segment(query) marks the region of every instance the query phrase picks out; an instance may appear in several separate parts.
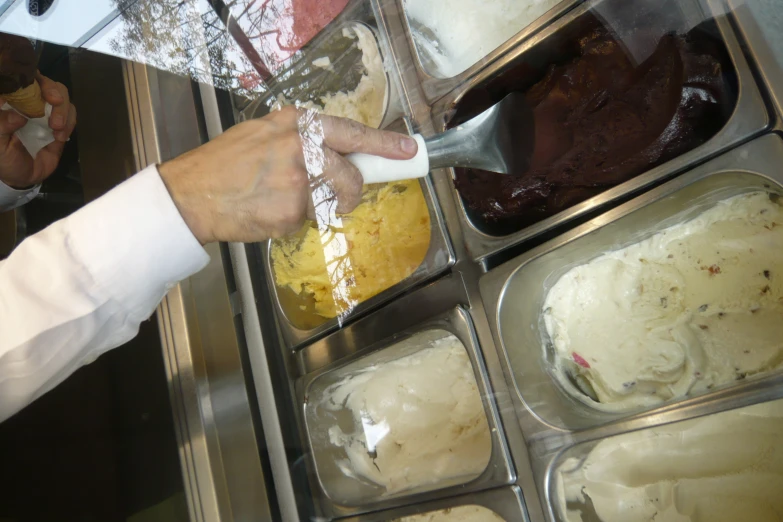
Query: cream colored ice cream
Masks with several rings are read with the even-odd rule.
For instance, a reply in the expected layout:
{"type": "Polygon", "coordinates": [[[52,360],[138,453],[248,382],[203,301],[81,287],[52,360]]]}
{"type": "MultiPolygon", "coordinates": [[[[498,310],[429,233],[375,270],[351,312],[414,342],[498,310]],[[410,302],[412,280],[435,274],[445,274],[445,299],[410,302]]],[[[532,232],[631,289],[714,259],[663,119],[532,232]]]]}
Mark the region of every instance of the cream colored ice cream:
{"type": "MultiPolygon", "coordinates": [[[[341,91],[323,96],[318,101],[308,100],[298,100],[296,105],[303,108],[316,110],[327,115],[352,119],[371,127],[378,128],[382,122],[386,108],[389,86],[381,55],[375,36],[368,27],[358,23],[343,29],[343,37],[355,40],[357,46],[362,53],[362,64],[364,72],[355,88],[349,91],[341,91]]],[[[332,66],[329,57],[322,57],[313,61],[313,65],[326,69],[332,66]]],[[[272,108],[274,110],[292,103],[280,94],[272,108]]]]}
{"type": "Polygon", "coordinates": [[[413,36],[419,50],[432,60],[436,70],[429,72],[443,78],[456,76],[472,66],[533,22],[561,0],[496,0],[489,2],[485,0],[405,0],[405,10],[411,22],[413,36]]]}
{"type": "Polygon", "coordinates": [[[579,398],[609,411],[655,406],[666,400],[681,397],[779,368],[783,362],[783,210],[776,199],[761,191],[724,200],[691,221],[668,228],[639,243],[605,254],[568,272],[548,291],[542,317],[558,358],[559,375],[571,374],[598,403],[579,394],[579,398]]]}
{"type": "Polygon", "coordinates": [[[505,520],[492,511],[482,506],[474,505],[468,505],[415,515],[399,518],[391,522],[503,522],[505,520]]]}
{"type": "Polygon", "coordinates": [[[586,514],[595,512],[601,522],[781,522],[783,516],[783,401],[768,403],[650,430],[645,430],[600,441],[584,460],[570,457],[558,467],[555,478],[561,521],[573,522],[597,519],[586,514]]]}
{"type": "Polygon", "coordinates": [[[411,355],[354,372],[325,390],[321,403],[327,411],[337,412],[347,409],[352,413],[353,429],[345,432],[336,422],[328,429],[330,443],[343,449],[348,457],[337,463],[344,474],[381,486],[389,494],[457,479],[469,480],[481,474],[488,464],[491,448],[489,427],[470,359],[462,343],[452,334],[411,355]]]}
{"type": "Polygon", "coordinates": [[[366,70],[355,90],[348,92],[339,92],[321,97],[321,103],[325,114],[353,119],[371,127],[376,128],[380,126],[384,116],[388,93],[388,82],[382,59],[375,37],[367,27],[358,24],[343,30],[344,36],[356,39],[358,47],[362,52],[362,64],[366,70]]]}

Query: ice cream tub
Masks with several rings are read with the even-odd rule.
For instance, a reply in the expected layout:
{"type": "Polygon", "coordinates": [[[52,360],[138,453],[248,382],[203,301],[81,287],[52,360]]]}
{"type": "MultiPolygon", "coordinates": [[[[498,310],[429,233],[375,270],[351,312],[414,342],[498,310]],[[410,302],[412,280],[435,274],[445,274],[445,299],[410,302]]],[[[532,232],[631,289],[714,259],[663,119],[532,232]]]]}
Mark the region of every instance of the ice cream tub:
{"type": "MultiPolygon", "coordinates": [[[[271,241],[262,246],[268,278],[273,282],[275,307],[283,337],[291,349],[299,348],[383,305],[403,293],[440,275],[453,264],[454,258],[430,180],[426,178],[380,187],[365,194],[376,199],[365,201],[350,215],[356,225],[338,232],[345,235],[348,246],[347,258],[351,261],[346,272],[348,283],[354,282],[361,297],[342,309],[338,300],[330,301],[328,290],[319,294],[310,294],[305,286],[319,279],[318,274],[329,270],[333,260],[325,259],[328,252],[319,241],[323,241],[316,232],[308,229],[308,234],[298,238],[300,242],[295,248],[310,248],[321,264],[305,267],[300,276],[288,270],[285,276],[295,282],[301,279],[303,291],[296,293],[290,285],[281,285],[278,273],[283,265],[276,255],[271,241]],[[429,237],[429,243],[421,244],[407,239],[415,231],[414,226],[424,228],[429,237]],[[413,222],[415,209],[429,220],[428,226],[413,222]],[[379,239],[386,243],[375,248],[369,243],[379,239]],[[399,207],[406,208],[406,213],[397,214],[399,207]]],[[[330,240],[338,242],[341,238],[335,236],[330,240]]]]}
{"type": "Polygon", "coordinates": [[[398,82],[392,75],[396,69],[381,44],[378,32],[371,13],[358,7],[348,13],[362,20],[343,20],[342,16],[319,35],[288,66],[266,81],[268,91],[249,103],[242,109],[241,120],[259,118],[281,105],[294,104],[307,108],[316,108],[328,114],[351,118],[372,127],[385,128],[399,120],[403,115],[398,82]]]}
{"type": "Polygon", "coordinates": [[[783,508],[780,492],[783,487],[783,444],[779,436],[783,427],[783,401],[776,400],[665,425],[622,434],[599,440],[577,444],[560,452],[550,465],[546,486],[551,519],[560,522],[605,521],[641,522],[651,520],[724,522],[749,519],[755,522],[779,521],[783,508]]]}
{"type": "Polygon", "coordinates": [[[519,488],[515,486],[476,493],[389,510],[381,512],[361,515],[345,519],[345,522],[509,522],[528,522],[523,499],[519,488]]]}
{"type": "MultiPolygon", "coordinates": [[[[563,228],[571,221],[654,186],[767,130],[772,122],[761,93],[726,16],[714,17],[700,1],[645,2],[639,6],[618,0],[603,0],[579,5],[519,45],[437,102],[432,111],[436,129],[445,129],[513,91],[525,91],[539,122],[555,121],[549,112],[560,103],[592,95],[587,82],[563,80],[593,62],[600,68],[599,49],[614,47],[613,59],[632,72],[633,87],[609,96],[618,106],[610,106],[597,99],[592,112],[574,127],[558,126],[554,129],[572,134],[553,137],[541,130],[531,172],[523,176],[504,176],[468,169],[450,169],[455,182],[452,195],[458,208],[465,244],[473,260],[481,260],[556,228],[563,228]],[[551,99],[564,84],[576,90],[551,99]],[[633,116],[637,110],[645,112],[645,103],[651,103],[649,113],[633,116]],[[678,82],[660,83],[669,73],[678,82]],[[635,17],[640,6],[646,9],[644,16],[635,17]],[[608,121],[599,121],[603,110],[608,121]],[[636,129],[632,122],[644,122],[636,129]],[[608,151],[616,146],[623,150],[608,151]]],[[[596,72],[603,83],[610,77],[596,72]]]]}
{"type": "Polygon", "coordinates": [[[755,394],[767,382],[780,378],[781,356],[775,329],[781,327],[775,317],[781,302],[773,279],[779,259],[774,254],[780,230],[775,221],[783,188],[783,141],[772,133],[733,150],[485,274],[480,283],[490,323],[510,383],[516,388],[518,398],[539,424],[523,423],[529,437],[552,430],[585,430],[632,418],[655,418],[659,413],[701,401],[720,403],[738,394],[755,394]],[[764,207],[737,218],[727,210],[723,228],[698,228],[694,224],[724,208],[754,198],[764,207]],[[593,295],[586,289],[598,280],[595,272],[585,274],[585,267],[609,267],[615,254],[610,276],[593,295]],[[595,321],[561,316],[563,302],[583,310],[596,309],[595,321]],[[564,302],[552,301],[560,285],[574,277],[583,279],[564,302]],[[605,328],[580,330],[582,325],[600,326],[602,303],[611,316],[605,328]],[[581,326],[567,331],[553,327],[553,317],[569,328],[577,321],[581,326]],[[627,370],[636,377],[613,382],[627,370]],[[662,260],[646,254],[661,247],[662,260]],[[654,243],[658,246],[642,253],[639,246],[654,243]],[[628,329],[641,323],[642,337],[628,329]],[[597,352],[572,348],[591,344],[597,352]],[[692,249],[682,256],[670,247],[692,249]],[[684,230],[698,231],[691,235],[678,236],[684,230]],[[752,228],[735,228],[747,222],[752,228]],[[756,267],[757,261],[771,266],[756,267]]]}
{"type": "Polygon", "coordinates": [[[523,2],[505,0],[488,4],[479,0],[466,0],[462,2],[446,4],[437,0],[397,0],[396,4],[392,2],[381,2],[381,8],[396,9],[403,13],[404,35],[396,38],[398,45],[409,45],[413,59],[409,67],[414,69],[428,101],[433,102],[478,73],[485,67],[581,3],[584,0],[534,0],[523,2]]]}
{"type": "Polygon", "coordinates": [[[350,327],[338,333],[340,338],[362,347],[351,356],[339,358],[300,379],[296,385],[310,456],[308,467],[311,486],[324,516],[344,516],[424,502],[512,483],[515,477],[480,351],[468,312],[460,306],[383,339],[371,341],[372,333],[359,322],[354,333],[350,327]]]}

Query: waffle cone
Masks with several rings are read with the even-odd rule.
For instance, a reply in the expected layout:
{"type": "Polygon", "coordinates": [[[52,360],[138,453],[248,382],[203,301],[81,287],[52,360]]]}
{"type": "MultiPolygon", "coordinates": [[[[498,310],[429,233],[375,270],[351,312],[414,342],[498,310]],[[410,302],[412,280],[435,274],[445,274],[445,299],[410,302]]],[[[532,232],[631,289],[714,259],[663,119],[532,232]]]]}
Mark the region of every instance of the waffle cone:
{"type": "Polygon", "coordinates": [[[8,94],[2,96],[12,107],[29,118],[39,118],[45,116],[45,102],[42,97],[41,89],[37,81],[33,81],[31,85],[8,94]]]}

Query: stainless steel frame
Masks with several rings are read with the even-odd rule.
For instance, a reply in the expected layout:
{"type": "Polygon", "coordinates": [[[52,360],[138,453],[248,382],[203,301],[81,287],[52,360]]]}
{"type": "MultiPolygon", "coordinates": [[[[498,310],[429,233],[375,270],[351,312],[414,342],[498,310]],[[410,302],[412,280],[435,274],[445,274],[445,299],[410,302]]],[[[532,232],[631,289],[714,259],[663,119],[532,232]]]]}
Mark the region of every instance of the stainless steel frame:
{"type": "Polygon", "coordinates": [[[534,270],[530,275],[537,283],[536,287],[524,286],[525,291],[531,293],[524,310],[512,310],[521,317],[520,332],[529,330],[528,309],[539,308],[549,283],[570,267],[586,261],[607,250],[638,241],[673,223],[693,216],[717,200],[753,190],[769,190],[783,194],[783,139],[769,134],[721,156],[640,197],[609,212],[487,273],[480,282],[482,296],[486,302],[492,336],[502,356],[504,372],[516,392],[514,399],[521,429],[528,443],[539,492],[545,504],[549,501],[548,482],[555,453],[574,444],[705,415],[783,397],[783,374],[779,373],[729,386],[707,394],[669,403],[650,411],[625,414],[608,414],[569,398],[544,369],[540,336],[535,346],[508,345],[511,338],[504,334],[501,325],[504,297],[517,290],[515,279],[535,265],[548,266],[550,270],[534,270]]]}
{"type": "Polygon", "coordinates": [[[745,42],[746,48],[749,53],[749,59],[754,65],[755,70],[764,83],[776,116],[774,128],[779,131],[783,131],[783,69],[781,65],[783,58],[783,49],[778,49],[776,54],[782,58],[777,59],[768,39],[771,35],[765,33],[757,22],[746,0],[724,0],[723,4],[730,12],[739,33],[745,42]]]}
{"type": "MultiPolygon", "coordinates": [[[[480,492],[463,497],[445,497],[463,490],[456,488],[405,497],[366,509],[390,509],[386,511],[356,516],[350,520],[386,520],[390,517],[491,498],[496,494],[524,495],[524,507],[531,522],[555,520],[547,505],[550,464],[558,452],[578,442],[593,440],[629,431],[685,419],[783,396],[783,376],[776,375],[739,386],[622,419],[606,419],[573,432],[571,425],[559,427],[542,422],[520,396],[503,346],[497,333],[497,302],[507,279],[528,256],[543,255],[546,245],[485,275],[485,257],[512,244],[507,237],[481,247],[479,256],[475,241],[482,240],[466,218],[448,170],[434,171],[429,179],[444,224],[452,241],[454,263],[446,274],[393,299],[389,297],[345,328],[319,332],[292,352],[282,334],[287,327],[276,309],[273,317],[264,317],[259,310],[252,282],[238,282],[246,321],[256,321],[244,328],[269,333],[279,344],[250,343],[251,363],[257,382],[275,369],[264,368],[263,349],[284,351],[284,371],[296,403],[283,405],[296,417],[302,446],[309,444],[303,413],[307,385],[318,376],[393,343],[396,335],[416,331],[429,321],[458,312],[469,317],[476,340],[474,358],[503,433],[499,438],[511,460],[506,461],[514,486],[480,492]]],[[[770,119],[764,101],[726,18],[716,21],[739,74],[739,98],[731,120],[711,142],[634,180],[636,190],[641,192],[651,184],[693,168],[689,173],[554,240],[575,239],[631,211],[697,180],[723,170],[765,171],[774,166],[762,156],[780,148],[779,138],[764,137],[742,146],[769,127],[770,119]]],[[[433,124],[432,111],[415,69],[403,66],[414,61],[405,31],[405,20],[397,2],[371,2],[381,35],[381,44],[398,68],[391,76],[400,82],[403,105],[412,128],[428,135],[443,127],[443,120],[433,124]]],[[[541,45],[586,10],[581,4],[529,37],[519,36],[486,70],[497,70],[541,45]]],[[[306,460],[317,513],[324,516],[356,514],[365,508],[336,506],[323,493],[311,455],[306,460]]],[[[558,222],[563,223],[600,205],[609,203],[632,191],[625,185],[595,198],[558,222]]],[[[247,247],[239,258],[254,257],[264,268],[266,283],[255,290],[275,294],[269,281],[268,252],[247,247]]],[[[478,73],[454,96],[452,102],[491,73],[478,73]]],[[[296,503],[293,492],[279,492],[280,502],[296,503]]],[[[270,453],[285,453],[282,443],[270,444],[270,453]]],[[[247,272],[246,266],[235,266],[236,273],[247,272]]],[[[507,520],[518,520],[510,511],[507,520]]],[[[259,402],[264,399],[257,386],[259,402]]],[[[283,519],[296,521],[295,515],[283,519]]]]}
{"type": "MultiPolygon", "coordinates": [[[[403,298],[393,303],[380,313],[371,315],[360,321],[307,348],[312,352],[324,354],[338,354],[334,359],[328,356],[321,358],[322,366],[296,381],[297,399],[298,404],[305,405],[310,394],[312,385],[327,374],[355,361],[370,357],[373,364],[377,364],[385,351],[415,334],[430,330],[444,330],[456,336],[465,347],[471,360],[484,405],[491,434],[492,448],[487,468],[479,476],[467,483],[419,493],[413,492],[404,492],[382,500],[352,505],[340,504],[330,498],[323,483],[323,463],[319,464],[311,438],[304,406],[299,408],[300,423],[311,457],[308,461],[313,491],[318,491],[317,498],[325,516],[342,516],[380,509],[389,509],[405,503],[419,502],[466,492],[472,492],[513,482],[515,478],[507,447],[504,439],[496,406],[494,402],[475,334],[467,311],[461,306],[432,317],[431,310],[415,307],[412,299],[403,298]],[[389,332],[389,314],[400,316],[407,314],[411,316],[412,326],[389,332]],[[348,344],[358,349],[351,356],[343,356],[342,352],[348,344]]],[[[441,294],[443,285],[456,285],[444,292],[458,291],[458,281],[448,278],[435,283],[429,290],[434,294],[441,294]]],[[[423,298],[417,295],[415,301],[423,298]]],[[[390,323],[399,327],[400,323],[390,323]]]]}
{"type": "MultiPolygon", "coordinates": [[[[468,217],[461,198],[452,183],[449,197],[454,199],[459,208],[464,241],[472,258],[479,261],[509,247],[516,245],[595,210],[678,174],[691,166],[705,161],[761,133],[770,126],[771,121],[762,97],[753,77],[753,73],[742,52],[740,44],[732,31],[729,21],[723,16],[718,16],[715,20],[737,74],[739,87],[737,101],[731,116],[722,129],[706,143],[689,152],[667,162],[622,184],[522,230],[506,236],[492,236],[481,231],[468,217]]],[[[449,112],[463,98],[466,93],[515,63],[524,62],[540,68],[548,63],[546,57],[563,37],[568,37],[569,28],[576,26],[596,3],[587,3],[581,5],[530,38],[521,42],[511,51],[436,103],[432,110],[437,131],[445,129],[449,112]]],[[[690,7],[694,9],[708,9],[698,0],[692,0],[690,7]]],[[[453,170],[448,169],[449,177],[454,177],[453,170]]],[[[438,194],[444,200],[446,194],[438,194]]]]}
{"type": "MultiPolygon", "coordinates": [[[[270,477],[265,477],[261,464],[234,323],[234,313],[227,287],[225,272],[218,245],[207,247],[212,259],[204,271],[179,284],[165,297],[158,310],[160,328],[186,494],[191,521],[208,522],[236,520],[271,520],[272,514],[267,494],[270,477]]],[[[136,169],[169,159],[203,143],[199,131],[197,107],[189,79],[177,77],[139,64],[126,63],[124,72],[128,105],[132,124],[136,169]]]]}
{"type": "Polygon", "coordinates": [[[385,522],[403,517],[461,506],[477,505],[492,510],[508,522],[528,522],[521,492],[518,487],[508,487],[434,501],[390,510],[377,513],[367,514],[341,520],[345,522],[385,522]]]}

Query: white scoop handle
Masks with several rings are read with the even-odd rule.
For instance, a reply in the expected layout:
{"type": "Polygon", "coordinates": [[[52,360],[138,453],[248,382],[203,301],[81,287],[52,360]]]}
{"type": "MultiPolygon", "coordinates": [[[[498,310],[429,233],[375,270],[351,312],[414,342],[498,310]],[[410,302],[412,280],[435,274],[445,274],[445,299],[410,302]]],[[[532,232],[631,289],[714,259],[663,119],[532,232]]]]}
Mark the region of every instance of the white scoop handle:
{"type": "Polygon", "coordinates": [[[363,176],[365,184],[389,182],[426,177],[430,169],[430,165],[427,147],[424,139],[421,135],[417,134],[412,137],[418,142],[418,152],[414,158],[407,160],[394,160],[361,153],[354,153],[347,155],[346,159],[356,166],[363,176]]]}

